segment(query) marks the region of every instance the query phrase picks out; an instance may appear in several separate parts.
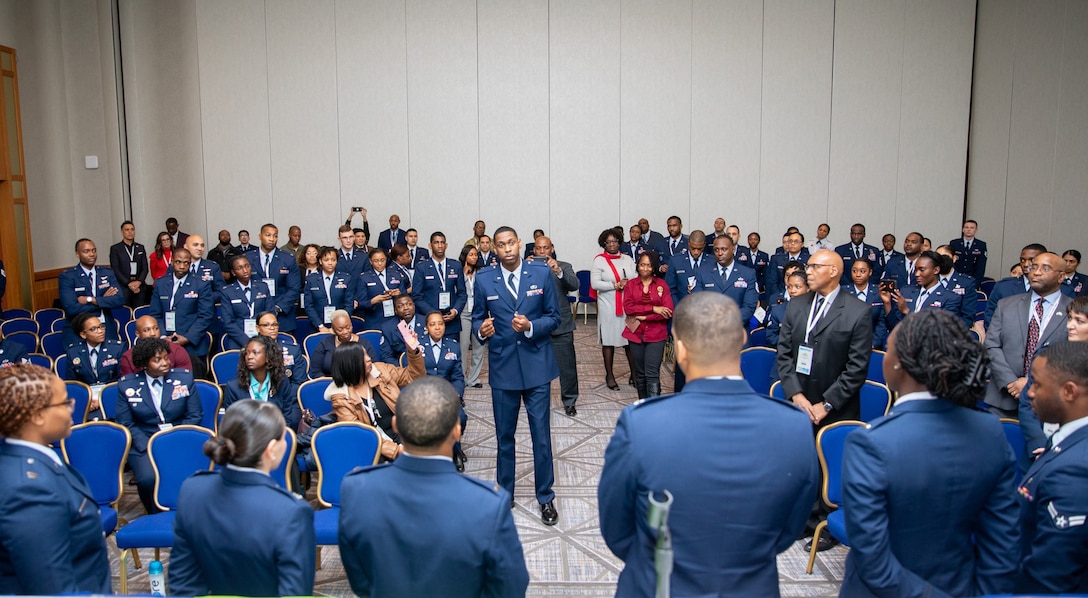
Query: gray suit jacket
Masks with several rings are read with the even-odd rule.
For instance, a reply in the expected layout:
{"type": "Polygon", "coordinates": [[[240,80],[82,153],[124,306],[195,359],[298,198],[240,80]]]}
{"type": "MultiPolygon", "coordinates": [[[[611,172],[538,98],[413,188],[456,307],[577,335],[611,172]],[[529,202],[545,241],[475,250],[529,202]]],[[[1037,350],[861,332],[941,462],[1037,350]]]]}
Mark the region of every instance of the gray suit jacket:
{"type": "MultiPolygon", "coordinates": [[[[1008,384],[1026,375],[1024,368],[1024,356],[1027,344],[1030,304],[1033,293],[1024,293],[1001,299],[996,308],[986,336],[984,345],[991,360],[991,381],[987,388],[985,402],[1002,410],[1016,411],[1019,397],[1011,396],[1005,388],[1008,384]]],[[[1062,293],[1057,308],[1046,327],[1040,334],[1037,350],[1051,343],[1067,340],[1067,308],[1072,299],[1062,293]]]]}
{"type": "Polygon", "coordinates": [[[552,277],[555,283],[557,292],[557,306],[560,317],[560,325],[552,333],[552,337],[575,331],[575,324],[572,311],[567,297],[567,293],[578,290],[580,285],[578,278],[570,263],[557,260],[563,274],[562,278],[557,277],[553,272],[552,277]]]}

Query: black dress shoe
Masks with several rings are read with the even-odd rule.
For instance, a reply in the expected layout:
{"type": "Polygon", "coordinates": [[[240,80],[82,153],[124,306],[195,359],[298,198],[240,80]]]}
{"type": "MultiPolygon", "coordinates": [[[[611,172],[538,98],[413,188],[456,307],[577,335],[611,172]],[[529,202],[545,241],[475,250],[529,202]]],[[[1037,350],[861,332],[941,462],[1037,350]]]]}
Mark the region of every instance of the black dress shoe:
{"type": "Polygon", "coordinates": [[[573,417],[577,415],[577,410],[575,406],[573,405],[568,405],[570,406],[565,406],[565,411],[566,415],[573,417]]]}
{"type": "Polygon", "coordinates": [[[631,376],[630,376],[628,381],[628,385],[633,386],[635,386],[635,379],[633,375],[631,376]]]}
{"type": "Polygon", "coordinates": [[[465,462],[467,459],[463,452],[458,451],[454,454],[453,459],[455,467],[458,472],[464,472],[465,468],[465,462]]]}
{"type": "Polygon", "coordinates": [[[476,388],[478,389],[483,387],[482,383],[477,382],[477,383],[471,385],[472,388],[476,388]]]}
{"type": "Polygon", "coordinates": [[[553,526],[557,523],[558,518],[558,514],[554,504],[554,500],[541,505],[541,518],[544,525],[553,526]]]}
{"type": "MultiPolygon", "coordinates": [[[[828,534],[824,533],[821,536],[817,545],[816,552],[822,552],[830,549],[837,545],[839,542],[828,534]]],[[[805,549],[806,552],[810,552],[812,548],[812,538],[806,542],[805,549]]]]}

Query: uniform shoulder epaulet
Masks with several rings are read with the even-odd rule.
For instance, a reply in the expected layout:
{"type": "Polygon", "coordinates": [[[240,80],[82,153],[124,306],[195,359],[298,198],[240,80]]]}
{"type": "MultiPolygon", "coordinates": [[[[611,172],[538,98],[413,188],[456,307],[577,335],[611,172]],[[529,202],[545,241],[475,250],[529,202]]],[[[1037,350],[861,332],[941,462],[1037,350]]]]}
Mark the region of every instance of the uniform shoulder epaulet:
{"type": "Polygon", "coordinates": [[[123,346],[121,342],[117,340],[109,339],[107,339],[104,343],[110,346],[122,347],[123,346]]]}
{"type": "Polygon", "coordinates": [[[897,412],[893,411],[893,412],[875,419],[866,425],[866,429],[872,429],[880,426],[885,424],[890,421],[902,415],[903,411],[897,412]]]}
{"type": "Polygon", "coordinates": [[[218,475],[220,472],[220,470],[201,470],[194,472],[193,477],[213,475],[218,475]]]}
{"type": "Polygon", "coordinates": [[[361,466],[355,467],[352,471],[348,472],[345,477],[354,475],[363,474],[390,466],[392,464],[389,462],[365,467],[361,466]]]}
{"type": "Polygon", "coordinates": [[[498,483],[485,481],[471,476],[460,476],[461,479],[468,481],[478,486],[487,490],[493,494],[497,495],[502,488],[498,483]]]}
{"type": "Polygon", "coordinates": [[[636,409],[648,404],[673,397],[677,393],[671,393],[667,394],[657,395],[656,396],[640,399],[631,404],[632,409],[636,409]]]}

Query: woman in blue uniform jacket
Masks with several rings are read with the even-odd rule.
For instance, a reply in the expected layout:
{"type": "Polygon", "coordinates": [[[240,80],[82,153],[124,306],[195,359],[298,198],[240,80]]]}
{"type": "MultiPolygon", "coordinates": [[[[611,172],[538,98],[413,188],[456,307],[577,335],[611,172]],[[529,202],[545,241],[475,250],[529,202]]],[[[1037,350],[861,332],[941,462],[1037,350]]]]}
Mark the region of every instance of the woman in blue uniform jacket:
{"type": "Polygon", "coordinates": [[[357,310],[361,311],[369,329],[380,329],[385,322],[396,317],[394,310],[394,297],[407,293],[412,283],[405,278],[400,270],[395,268],[388,268],[388,255],[384,249],[376,248],[370,251],[370,261],[371,269],[362,273],[357,279],[355,298],[358,305],[357,310]]]}
{"type": "MultiPolygon", "coordinates": [[[[459,342],[454,338],[445,338],[445,323],[441,312],[434,311],[427,314],[426,323],[427,338],[422,340],[421,344],[427,375],[440,377],[450,382],[461,398],[460,422],[462,438],[467,421],[463,398],[465,383],[459,342]]],[[[463,472],[467,458],[459,440],[454,446],[454,462],[457,470],[463,472]]]]}
{"type": "Polygon", "coordinates": [[[331,332],[332,311],[339,310],[353,311],[354,307],[355,283],[358,277],[353,277],[347,272],[337,270],[338,251],[332,247],[323,247],[320,252],[319,262],[321,269],[307,276],[304,285],[305,303],[305,312],[314,331],[324,333],[331,332]],[[325,282],[326,277],[330,278],[328,291],[326,293],[325,282]]]}
{"type": "Polygon", "coordinates": [[[68,398],[65,384],[48,370],[36,365],[19,363],[0,370],[0,451],[0,595],[22,594],[51,595],[82,593],[111,594],[109,561],[98,509],[90,489],[81,475],[65,464],[49,446],[69,435],[73,402],[68,398]]]}
{"type": "Polygon", "coordinates": [[[116,414],[116,422],[128,428],[133,439],[128,461],[135,478],[140,499],[148,513],[158,512],[153,499],[155,476],[147,452],[148,441],[156,432],[178,425],[198,425],[202,422],[203,411],[192,373],[185,369],[171,369],[167,340],[151,338],[141,340],[133,349],[133,366],[142,371],[125,376],[119,381],[116,414]]]}
{"type": "Polygon", "coordinates": [[[289,338],[284,338],[279,335],[279,322],[274,312],[262,312],[257,319],[257,325],[258,335],[267,337],[273,340],[278,346],[282,355],[284,368],[286,377],[290,378],[296,388],[308,380],[307,363],[303,356],[301,347],[289,338]]]}
{"type": "Polygon", "coordinates": [[[993,415],[973,409],[985,390],[990,367],[984,348],[968,334],[957,315],[945,310],[925,310],[908,315],[891,333],[882,369],[889,387],[900,395],[889,414],[848,435],[844,449],[842,485],[846,529],[850,547],[840,596],[968,596],[1011,593],[1014,588],[1020,557],[1018,510],[1014,485],[1016,463],[1000,423],[993,415]]]}
{"type": "Polygon", "coordinates": [[[285,422],[279,410],[269,404],[251,400],[242,400],[229,407],[220,426],[219,436],[206,441],[203,451],[222,469],[198,472],[183,483],[180,490],[169,569],[168,586],[172,594],[181,596],[208,595],[273,596],[311,595],[313,590],[316,548],[312,509],[308,504],[274,482],[269,473],[281,464],[287,450],[285,422]]]}
{"type": "MultiPolygon", "coordinates": [[[[120,359],[126,349],[119,341],[106,339],[106,328],[96,314],[85,313],[76,315],[72,322],[73,331],[78,334],[80,341],[68,347],[66,352],[68,363],[65,379],[79,381],[91,386],[107,384],[116,381],[120,378],[120,359]],[[94,354],[94,365],[92,365],[92,350],[94,354]]],[[[90,406],[90,410],[95,410],[99,406],[95,404],[90,406]]]]}
{"type": "Polygon", "coordinates": [[[229,382],[224,388],[224,407],[229,407],[234,403],[244,399],[253,399],[274,404],[281,412],[287,423],[293,429],[297,429],[301,415],[297,401],[297,389],[285,371],[282,354],[276,341],[264,336],[259,335],[249,340],[239,360],[237,378],[229,382]]]}

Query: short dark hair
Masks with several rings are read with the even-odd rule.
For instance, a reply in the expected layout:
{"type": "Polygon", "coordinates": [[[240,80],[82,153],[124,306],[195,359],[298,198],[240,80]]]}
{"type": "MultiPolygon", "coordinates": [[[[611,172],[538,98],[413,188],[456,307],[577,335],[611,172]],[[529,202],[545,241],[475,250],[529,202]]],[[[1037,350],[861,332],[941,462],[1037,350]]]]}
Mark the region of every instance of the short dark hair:
{"type": "Polygon", "coordinates": [[[86,322],[92,319],[98,320],[98,312],[85,312],[77,314],[72,318],[71,325],[73,332],[75,332],[77,336],[83,332],[86,322]]]}
{"type": "Polygon", "coordinates": [[[341,344],[335,348],[332,357],[330,374],[336,386],[356,386],[365,378],[364,363],[364,349],[359,343],[350,342],[341,344]]]}
{"type": "Polygon", "coordinates": [[[1078,262],[1082,262],[1082,255],[1080,251],[1074,249],[1070,249],[1065,251],[1062,255],[1063,259],[1067,255],[1071,256],[1078,262]]]}
{"type": "MultiPolygon", "coordinates": [[[[660,258],[656,252],[652,251],[648,251],[640,254],[638,261],[641,261],[644,257],[650,260],[651,270],[656,273],[659,269],[660,265],[660,258]]],[[[637,270],[637,261],[636,263],[636,272],[637,270]]]]}
{"type": "Polygon", "coordinates": [[[384,256],[388,259],[389,257],[387,252],[384,248],[380,247],[373,247],[368,253],[368,257],[372,258],[379,254],[384,256]]]}
{"type": "Polygon", "coordinates": [[[799,269],[803,271],[805,270],[805,263],[798,260],[788,260],[783,266],[783,272],[786,272],[794,268],[799,269]]]}
{"type": "Polygon", "coordinates": [[[679,216],[675,215],[671,215],[667,220],[667,222],[672,220],[675,219],[680,223],[682,224],[682,220],[679,216]]]}
{"type": "Polygon", "coordinates": [[[429,238],[430,242],[434,242],[436,238],[437,238],[441,237],[444,241],[446,239],[446,235],[443,232],[439,231],[433,231],[429,238]]]}
{"type": "Polygon", "coordinates": [[[123,230],[125,226],[130,225],[134,226],[134,223],[130,220],[125,220],[120,224],[120,229],[123,230]]]}
{"type": "Polygon", "coordinates": [[[417,229],[413,228],[407,228],[405,232],[406,234],[412,232],[416,232],[418,235],[418,233],[417,229]]]}
{"type": "Polygon", "coordinates": [[[1072,314],[1079,314],[1088,316],[1088,296],[1081,296],[1072,300],[1067,307],[1067,313],[1072,314]]]}
{"type": "Polygon", "coordinates": [[[851,228],[858,227],[862,228],[863,232],[864,232],[866,228],[864,224],[860,223],[854,223],[852,226],[851,224],[851,228]]]}
{"type": "Polygon", "coordinates": [[[1045,245],[1038,243],[1032,243],[1023,247],[1022,251],[1028,250],[1033,251],[1037,251],[1041,253],[1049,252],[1045,245]]]}
{"type": "Polygon", "coordinates": [[[363,228],[361,228],[357,227],[352,229],[353,234],[364,233],[365,236],[366,232],[363,228]]]}
{"type": "Polygon", "coordinates": [[[233,270],[234,264],[239,260],[245,260],[248,264],[249,260],[244,254],[237,254],[232,256],[228,264],[230,270],[233,270]]]}
{"type": "Polygon", "coordinates": [[[1068,381],[1072,381],[1083,387],[1088,387],[1088,343],[1082,342],[1061,341],[1047,346],[1040,350],[1037,356],[1046,358],[1048,368],[1056,372],[1059,376],[1059,384],[1068,381]]]}
{"type": "Polygon", "coordinates": [[[344,224],[338,227],[338,236],[343,233],[346,232],[353,232],[353,228],[349,225],[348,224],[344,224]]]}
{"type": "Polygon", "coordinates": [[[133,347],[132,352],[132,361],[135,368],[141,369],[146,367],[152,358],[161,353],[170,354],[170,345],[166,340],[159,338],[148,338],[142,340],[133,347]]]}
{"type": "Polygon", "coordinates": [[[262,231],[267,228],[275,229],[278,233],[278,228],[275,224],[271,223],[264,223],[260,228],[261,232],[262,231]]]}
{"type": "Polygon", "coordinates": [[[506,233],[512,233],[515,237],[519,237],[515,229],[509,226],[499,226],[493,233],[493,238],[498,236],[499,234],[506,233]]]}
{"type": "Polygon", "coordinates": [[[598,237],[598,244],[601,248],[605,248],[607,239],[610,237],[615,237],[622,242],[622,236],[618,235],[614,229],[608,228],[601,232],[598,237]]]}
{"type": "Polygon", "coordinates": [[[178,220],[174,217],[168,217],[165,222],[165,224],[169,224],[173,223],[174,224],[178,224],[178,220]]]}
{"type": "Polygon", "coordinates": [[[976,221],[972,219],[968,219],[963,222],[964,226],[965,225],[969,223],[971,224],[975,224],[977,227],[977,221],[976,221]]]}
{"type": "Polygon", "coordinates": [[[79,238],[75,243],[74,247],[74,251],[77,252],[79,251],[79,245],[83,243],[84,242],[89,242],[93,243],[92,239],[86,238],[79,238]]]}
{"type": "Polygon", "coordinates": [[[445,379],[435,376],[426,376],[412,382],[402,390],[396,404],[396,420],[398,433],[405,442],[413,446],[424,447],[434,447],[443,443],[459,423],[460,398],[452,385],[445,379]]]}
{"type": "Polygon", "coordinates": [[[245,229],[240,229],[237,234],[239,235],[243,234],[250,235],[249,231],[245,229]]]}
{"type": "Polygon", "coordinates": [[[872,272],[873,268],[873,263],[867,258],[865,257],[855,258],[852,265],[863,264],[868,267],[872,272]]]}
{"type": "Polygon", "coordinates": [[[929,250],[921,252],[921,253],[917,259],[928,259],[940,270],[943,268],[944,257],[934,251],[929,250]]]}
{"type": "Polygon", "coordinates": [[[673,333],[676,339],[685,344],[692,359],[704,363],[715,363],[720,356],[739,360],[739,353],[745,342],[745,332],[741,323],[741,317],[738,305],[735,301],[719,293],[699,292],[686,297],[676,307],[673,318],[673,333]]]}

